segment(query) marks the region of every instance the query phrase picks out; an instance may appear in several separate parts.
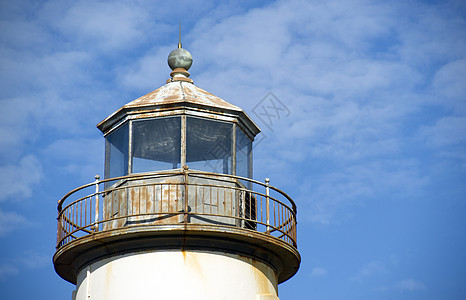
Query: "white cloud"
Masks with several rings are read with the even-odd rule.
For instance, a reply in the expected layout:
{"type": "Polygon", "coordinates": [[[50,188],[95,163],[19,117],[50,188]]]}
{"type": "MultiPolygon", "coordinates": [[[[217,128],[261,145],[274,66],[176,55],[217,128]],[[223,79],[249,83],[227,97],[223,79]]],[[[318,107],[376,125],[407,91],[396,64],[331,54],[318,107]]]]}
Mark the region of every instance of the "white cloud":
{"type": "Polygon", "coordinates": [[[30,121],[29,119],[33,113],[39,107],[36,102],[31,103],[27,97],[17,97],[15,98],[8,98],[4,100],[0,100],[0,105],[2,108],[0,111],[0,139],[2,142],[2,146],[0,150],[0,161],[14,161],[20,158],[23,153],[22,148],[23,144],[26,140],[30,141],[36,139],[32,129],[30,126],[30,121]]]}
{"type": "Polygon", "coordinates": [[[112,2],[92,1],[83,0],[79,1],[48,1],[38,13],[43,22],[53,27],[67,40],[72,40],[75,45],[80,44],[84,47],[94,48],[96,47],[104,51],[116,51],[121,48],[129,48],[134,47],[145,41],[145,32],[148,30],[154,31],[156,29],[161,30],[162,28],[152,27],[153,23],[149,22],[151,15],[140,5],[118,1],[112,2]]]}
{"type": "Polygon", "coordinates": [[[421,128],[420,134],[427,145],[434,148],[439,149],[443,148],[448,149],[448,147],[455,146],[463,147],[466,143],[466,135],[464,134],[466,131],[466,116],[464,117],[449,116],[437,120],[435,124],[431,126],[425,126],[421,128]]]}
{"type": "Polygon", "coordinates": [[[15,276],[19,274],[19,270],[14,266],[10,264],[3,264],[5,265],[0,265],[0,280],[4,280],[10,277],[15,276]]]}
{"type": "MultiPolygon", "coordinates": [[[[126,87],[134,89],[146,90],[146,92],[154,90],[165,83],[170,77],[169,75],[171,71],[168,66],[167,59],[169,53],[174,49],[173,45],[172,47],[162,47],[159,49],[152,49],[144,56],[140,58],[135,62],[127,66],[121,68],[117,71],[118,80],[126,87]]],[[[134,99],[127,99],[129,102],[134,99]]]]}
{"type": "Polygon", "coordinates": [[[319,267],[314,267],[311,272],[311,277],[321,277],[327,275],[328,271],[326,269],[319,267]]]}
{"type": "Polygon", "coordinates": [[[36,269],[48,266],[50,263],[50,259],[49,255],[42,253],[36,252],[38,251],[27,250],[22,253],[21,256],[19,256],[11,260],[13,262],[18,266],[22,268],[31,269],[36,269]]]}
{"type": "Polygon", "coordinates": [[[466,86],[464,83],[464,78],[466,78],[466,59],[462,59],[447,63],[438,70],[435,75],[433,81],[433,86],[438,96],[438,101],[456,110],[457,113],[466,113],[466,86]]]}
{"type": "Polygon", "coordinates": [[[6,212],[1,209],[0,210],[0,236],[8,233],[18,227],[23,226],[29,224],[29,221],[23,216],[15,212],[6,212]]]}
{"type": "Polygon", "coordinates": [[[423,190],[430,180],[422,174],[416,162],[399,160],[378,160],[351,164],[344,164],[337,167],[329,165],[326,170],[321,171],[318,176],[309,178],[309,180],[299,185],[299,193],[297,198],[300,204],[300,219],[315,223],[326,224],[337,223],[345,220],[350,217],[354,208],[363,205],[367,201],[381,201],[408,199],[423,190]]]}
{"type": "Polygon", "coordinates": [[[2,201],[11,198],[15,199],[18,198],[29,198],[32,194],[32,189],[35,185],[39,184],[43,176],[41,164],[34,155],[26,155],[16,164],[11,164],[0,166],[0,201],[2,201]]]}
{"type": "Polygon", "coordinates": [[[426,286],[421,282],[417,280],[413,279],[406,279],[399,282],[395,285],[396,288],[402,291],[414,292],[415,291],[421,291],[426,290],[426,286]]]}
{"type": "Polygon", "coordinates": [[[464,50],[466,43],[463,33],[466,22],[463,16],[460,12],[464,9],[464,5],[460,2],[451,1],[446,5],[442,5],[446,3],[430,4],[425,4],[417,3],[414,9],[409,2],[400,3],[400,18],[392,18],[397,21],[398,26],[397,34],[399,38],[399,42],[395,46],[396,51],[405,62],[409,63],[426,72],[430,72],[436,69],[440,65],[450,61],[454,61],[465,55],[464,50]],[[409,13],[408,19],[404,13],[409,13]]]}
{"type": "Polygon", "coordinates": [[[104,140],[103,136],[98,138],[73,138],[57,140],[50,144],[42,151],[42,155],[46,156],[50,159],[49,163],[55,166],[56,170],[62,174],[70,174],[79,175],[80,179],[83,180],[93,181],[95,175],[99,174],[103,179],[103,174],[101,174],[104,163],[104,140]]]}
{"type": "Polygon", "coordinates": [[[36,251],[28,250],[23,252],[19,255],[14,258],[8,258],[2,257],[5,262],[0,265],[0,281],[19,275],[23,270],[43,268],[49,266],[50,262],[50,256],[36,251]]]}
{"type": "Polygon", "coordinates": [[[379,262],[370,262],[364,266],[353,276],[349,279],[356,281],[362,281],[367,278],[379,275],[386,272],[387,271],[383,264],[379,262]]]}

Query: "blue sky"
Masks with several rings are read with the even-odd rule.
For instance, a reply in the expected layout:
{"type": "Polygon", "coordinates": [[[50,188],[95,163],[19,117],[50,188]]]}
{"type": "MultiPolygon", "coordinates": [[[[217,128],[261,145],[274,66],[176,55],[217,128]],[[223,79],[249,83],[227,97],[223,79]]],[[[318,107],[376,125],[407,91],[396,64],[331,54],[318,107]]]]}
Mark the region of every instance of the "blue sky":
{"type": "Polygon", "coordinates": [[[124,104],[163,85],[169,77],[167,55],[177,44],[179,18],[183,24],[183,45],[195,58],[190,73],[196,85],[244,109],[263,130],[254,147],[254,177],[259,180],[269,177],[272,184],[287,192],[298,204],[298,245],[302,258],[301,268],[295,277],[278,287],[280,299],[464,299],[466,295],[466,49],[466,4],[460,1],[197,1],[24,1],[2,1],[0,5],[0,146],[0,289],[3,299],[68,299],[74,287],[55,274],[52,263],[56,233],[56,203],[67,191],[93,180],[95,174],[103,174],[104,140],[95,125],[124,104]],[[270,92],[280,100],[285,109],[271,119],[262,119],[258,113],[270,92]]]}

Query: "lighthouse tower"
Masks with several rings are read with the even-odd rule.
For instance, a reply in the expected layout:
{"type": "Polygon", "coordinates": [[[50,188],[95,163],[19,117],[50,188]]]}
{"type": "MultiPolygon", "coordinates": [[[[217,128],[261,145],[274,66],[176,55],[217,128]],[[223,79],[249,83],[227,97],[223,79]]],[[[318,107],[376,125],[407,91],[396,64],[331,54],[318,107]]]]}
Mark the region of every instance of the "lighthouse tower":
{"type": "Polygon", "coordinates": [[[71,299],[78,300],[131,299],[278,300],[278,284],[289,279],[297,272],[300,262],[296,236],[296,205],[288,195],[269,184],[268,178],[264,182],[253,180],[252,146],[254,138],[261,130],[242,109],[219,98],[194,85],[188,72],[192,62],[192,55],[180,45],[169,54],[168,63],[172,71],[165,85],[123,106],[97,125],[105,137],[105,176],[69,192],[58,202],[58,227],[56,251],[53,259],[56,272],[64,279],[77,285],[71,299]]]}

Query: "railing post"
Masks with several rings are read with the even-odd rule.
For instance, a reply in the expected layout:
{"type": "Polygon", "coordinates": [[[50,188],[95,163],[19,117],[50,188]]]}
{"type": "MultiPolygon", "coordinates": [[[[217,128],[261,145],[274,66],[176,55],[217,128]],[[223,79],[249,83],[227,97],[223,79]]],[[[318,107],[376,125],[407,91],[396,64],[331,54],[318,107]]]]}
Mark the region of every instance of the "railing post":
{"type": "Polygon", "coordinates": [[[184,180],[184,190],[185,188],[184,195],[184,224],[187,224],[189,219],[188,211],[189,209],[188,200],[188,171],[189,167],[186,165],[183,166],[184,180]]]}
{"type": "Polygon", "coordinates": [[[95,218],[94,231],[98,231],[99,212],[99,183],[100,177],[101,176],[97,175],[95,177],[95,218]]]}
{"type": "MultiPolygon", "coordinates": [[[[245,222],[246,214],[246,191],[242,190],[239,190],[241,203],[241,211],[238,211],[238,215],[238,216],[242,218],[241,221],[241,228],[245,228],[246,220],[245,222]],[[240,212],[241,214],[240,216],[239,214],[240,212]]],[[[251,196],[252,198],[252,195],[251,196]]]]}
{"type": "Polygon", "coordinates": [[[269,178],[265,178],[266,194],[266,225],[267,223],[266,231],[268,235],[270,232],[270,205],[269,184],[270,180],[269,178]]]}

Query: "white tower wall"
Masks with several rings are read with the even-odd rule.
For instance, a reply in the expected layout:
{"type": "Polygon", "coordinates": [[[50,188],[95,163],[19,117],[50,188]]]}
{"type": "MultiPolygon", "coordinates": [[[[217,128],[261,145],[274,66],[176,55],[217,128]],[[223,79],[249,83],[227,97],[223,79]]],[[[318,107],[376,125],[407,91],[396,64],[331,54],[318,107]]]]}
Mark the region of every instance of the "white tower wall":
{"type": "Polygon", "coordinates": [[[276,272],[269,266],[263,263],[244,256],[211,252],[179,251],[153,251],[114,256],[91,264],[79,272],[77,281],[76,300],[88,300],[92,299],[105,300],[126,300],[130,299],[147,300],[161,299],[206,300],[278,300],[277,291],[278,282],[276,272]]]}

